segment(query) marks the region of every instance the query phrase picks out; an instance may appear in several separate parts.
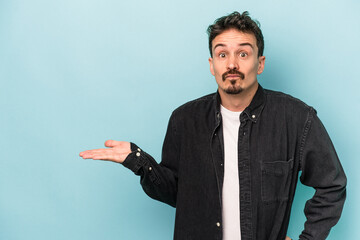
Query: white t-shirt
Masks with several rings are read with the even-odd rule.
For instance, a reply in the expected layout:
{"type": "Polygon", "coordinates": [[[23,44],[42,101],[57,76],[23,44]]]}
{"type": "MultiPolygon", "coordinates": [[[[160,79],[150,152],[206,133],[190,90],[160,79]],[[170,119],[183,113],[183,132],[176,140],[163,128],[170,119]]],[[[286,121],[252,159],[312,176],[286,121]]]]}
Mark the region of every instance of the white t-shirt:
{"type": "Polygon", "coordinates": [[[223,127],[224,145],[224,180],[222,192],[222,210],[223,232],[223,240],[241,240],[240,225],[240,204],[239,195],[240,189],[239,185],[238,164],[238,135],[240,124],[240,116],[241,112],[233,112],[225,108],[221,104],[221,110],[223,127]]]}

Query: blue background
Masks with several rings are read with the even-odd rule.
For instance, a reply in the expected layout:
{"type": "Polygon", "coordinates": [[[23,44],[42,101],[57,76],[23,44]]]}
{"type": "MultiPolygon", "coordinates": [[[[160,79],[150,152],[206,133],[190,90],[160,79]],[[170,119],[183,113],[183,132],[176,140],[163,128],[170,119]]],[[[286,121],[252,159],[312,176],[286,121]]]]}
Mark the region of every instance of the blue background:
{"type": "MultiPolygon", "coordinates": [[[[172,239],[175,212],[173,208],[149,198],[142,191],[138,177],[120,165],[110,162],[83,160],[78,156],[79,151],[102,147],[106,139],[133,141],[159,160],[168,119],[173,109],[185,102],[215,91],[217,86],[209,70],[206,28],[217,18],[232,12],[248,10],[252,17],[260,21],[265,39],[265,70],[258,80],[264,87],[287,92],[316,108],[333,141],[348,177],[348,196],[342,217],[328,238],[333,240],[357,238],[359,209],[359,168],[360,144],[359,77],[360,6],[358,1],[292,1],[286,0],[264,1],[229,1],[199,0],[163,1],[67,0],[59,1],[37,0],[28,1],[14,0],[10,1],[0,0],[0,220],[0,239],[87,239],[144,239],[165,240],[172,239]]],[[[304,203],[315,191],[299,184],[292,213],[288,234],[295,239],[300,234],[305,218],[303,211],[304,203]]]]}

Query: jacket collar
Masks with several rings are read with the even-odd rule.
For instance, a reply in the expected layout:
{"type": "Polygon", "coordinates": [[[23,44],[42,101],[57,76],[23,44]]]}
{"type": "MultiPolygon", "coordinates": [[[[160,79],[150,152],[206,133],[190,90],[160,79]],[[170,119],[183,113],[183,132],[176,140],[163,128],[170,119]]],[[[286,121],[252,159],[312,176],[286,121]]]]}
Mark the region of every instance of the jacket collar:
{"type": "MultiPolygon", "coordinates": [[[[242,121],[246,119],[245,118],[249,119],[253,122],[256,123],[260,116],[262,111],[265,104],[265,99],[266,101],[264,90],[260,84],[259,84],[256,92],[250,104],[242,113],[240,117],[241,122],[242,121]]],[[[215,95],[214,94],[215,113],[215,117],[216,125],[219,125],[221,121],[221,117],[220,108],[221,101],[219,92],[217,91],[215,95]]]]}

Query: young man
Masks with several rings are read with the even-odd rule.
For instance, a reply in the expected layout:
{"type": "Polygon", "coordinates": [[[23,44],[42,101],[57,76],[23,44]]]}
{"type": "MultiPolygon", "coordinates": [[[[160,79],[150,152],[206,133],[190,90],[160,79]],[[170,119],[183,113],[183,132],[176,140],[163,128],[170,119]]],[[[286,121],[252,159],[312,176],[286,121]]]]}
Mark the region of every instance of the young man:
{"type": "Polygon", "coordinates": [[[285,239],[290,216],[290,212],[299,173],[301,182],[316,189],[315,195],[306,203],[305,212],[307,220],[299,239],[325,239],[340,217],[345,199],[346,177],[327,133],[317,116],[316,111],[299,100],[282,93],[263,89],[258,83],[257,76],[262,73],[265,64],[263,35],[257,23],[250,18],[246,11],[242,14],[235,12],[216,20],[214,24],[209,26],[210,71],[214,76],[218,85],[218,91],[185,104],[174,111],[170,119],[163,147],[162,160],[160,165],[149,155],[133,143],[109,140],[105,142],[106,149],[89,150],[79,153],[81,157],[119,162],[141,177],[141,183],[144,190],[150,197],[176,207],[176,215],[174,239],[273,240],[285,239]]]}

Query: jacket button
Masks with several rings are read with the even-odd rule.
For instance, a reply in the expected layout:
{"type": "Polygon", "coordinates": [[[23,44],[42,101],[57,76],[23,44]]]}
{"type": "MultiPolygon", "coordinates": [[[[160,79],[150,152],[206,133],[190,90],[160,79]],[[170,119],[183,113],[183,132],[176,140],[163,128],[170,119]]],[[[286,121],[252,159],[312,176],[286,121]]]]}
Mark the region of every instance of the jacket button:
{"type": "Polygon", "coordinates": [[[221,225],[220,222],[217,222],[216,225],[218,227],[222,226],[221,225]]]}
{"type": "Polygon", "coordinates": [[[152,169],[152,167],[149,167],[148,170],[151,171],[152,169]]]}
{"type": "Polygon", "coordinates": [[[252,115],[253,120],[256,116],[254,115],[252,115]]]}
{"type": "Polygon", "coordinates": [[[139,152],[141,152],[141,149],[139,148],[136,150],[139,152]]]}
{"type": "Polygon", "coordinates": [[[136,155],[138,157],[141,155],[140,152],[137,152],[136,155]]]}

